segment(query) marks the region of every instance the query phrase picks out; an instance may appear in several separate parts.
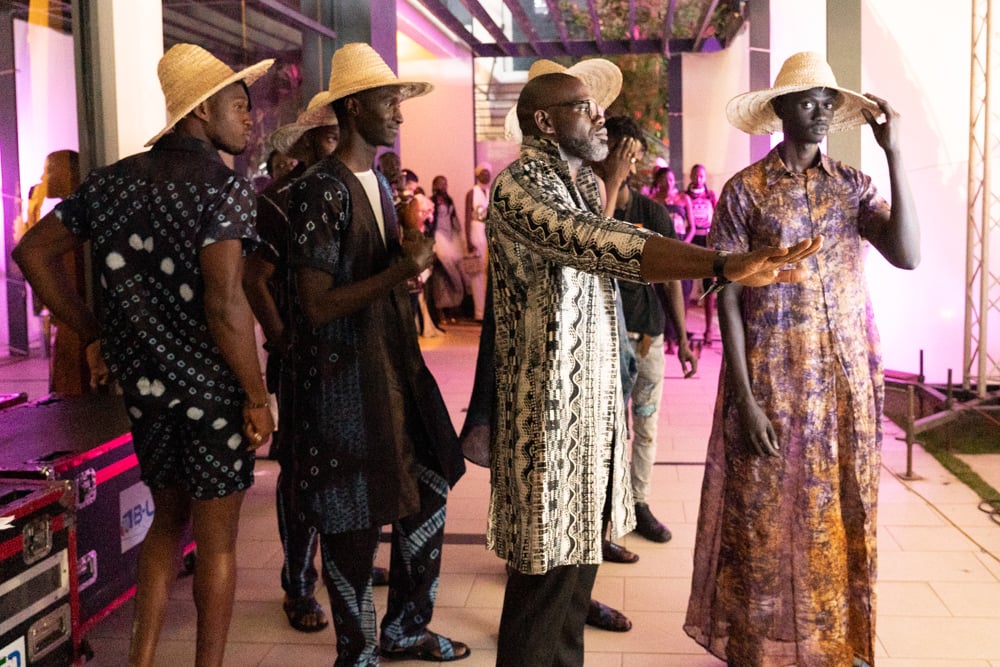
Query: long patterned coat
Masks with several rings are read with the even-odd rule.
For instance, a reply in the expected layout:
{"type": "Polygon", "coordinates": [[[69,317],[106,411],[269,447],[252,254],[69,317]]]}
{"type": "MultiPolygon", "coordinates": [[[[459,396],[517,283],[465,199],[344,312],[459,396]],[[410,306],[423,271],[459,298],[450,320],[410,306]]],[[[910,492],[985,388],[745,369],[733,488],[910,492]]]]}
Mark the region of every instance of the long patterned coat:
{"type": "Polygon", "coordinates": [[[823,249],[803,263],[809,274],[804,282],[742,289],[742,322],[751,391],[775,429],[781,453],[776,458],[753,455],[735,405],[735,393],[723,368],[701,499],[692,586],[685,627],[687,633],[717,656],[734,665],[836,667],[851,664],[856,655],[873,665],[876,561],[876,509],[880,455],[883,378],[877,335],[863,274],[866,225],[888,218],[888,206],[864,173],[822,155],[819,164],[798,175],[787,171],[776,150],[736,175],[724,186],[709,239],[720,250],[745,251],[768,245],[783,246],[823,233],[823,249]]]}
{"type": "Polygon", "coordinates": [[[526,137],[519,159],[498,175],[492,192],[487,232],[496,324],[497,422],[491,445],[492,486],[487,536],[487,546],[524,574],[540,574],[559,566],[601,562],[602,513],[610,489],[612,535],[622,535],[635,525],[628,471],[613,278],[641,282],[640,257],[649,231],[593,213],[602,210],[596,178],[589,168],[579,170],[575,185],[555,143],[526,137]]]}
{"type": "MultiPolygon", "coordinates": [[[[387,295],[317,328],[310,327],[294,290],[292,302],[294,391],[291,445],[293,449],[298,518],[325,533],[338,533],[383,525],[419,511],[418,463],[432,467],[453,486],[465,471],[455,432],[438,388],[421,355],[406,284],[401,282],[387,295]]],[[[312,166],[292,188],[288,210],[292,236],[289,264],[295,269],[306,267],[331,274],[334,287],[350,286],[385,270],[402,255],[398,225],[387,182],[380,178],[380,201],[385,228],[384,241],[373,208],[359,179],[334,155],[312,166]]]]}

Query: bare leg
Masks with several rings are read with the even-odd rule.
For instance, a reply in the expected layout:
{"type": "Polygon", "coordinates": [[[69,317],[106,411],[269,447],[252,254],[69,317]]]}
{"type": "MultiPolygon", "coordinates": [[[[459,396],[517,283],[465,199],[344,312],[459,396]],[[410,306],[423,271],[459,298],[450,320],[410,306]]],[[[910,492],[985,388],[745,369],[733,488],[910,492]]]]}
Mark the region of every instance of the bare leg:
{"type": "Polygon", "coordinates": [[[186,494],[175,487],[151,491],[155,506],[154,519],[142,545],[138,565],[138,581],[128,665],[135,667],[149,667],[154,664],[155,651],[163,620],[170,587],[178,574],[180,543],[183,532],[190,515],[190,502],[186,494]]]}
{"type": "Polygon", "coordinates": [[[420,292],[418,295],[418,301],[422,323],[423,336],[428,338],[435,337],[445,334],[434,323],[429,312],[424,293],[420,292]]]}
{"type": "Polygon", "coordinates": [[[244,493],[240,492],[218,499],[192,501],[192,515],[195,540],[197,544],[197,562],[194,578],[194,596],[197,612],[197,630],[196,667],[218,667],[222,665],[232,610],[236,584],[236,544],[239,516],[244,493]]]}
{"type": "Polygon", "coordinates": [[[706,345],[711,345],[711,337],[710,339],[713,321],[713,314],[715,303],[715,293],[704,298],[704,307],[705,325],[704,340],[706,345]]]}

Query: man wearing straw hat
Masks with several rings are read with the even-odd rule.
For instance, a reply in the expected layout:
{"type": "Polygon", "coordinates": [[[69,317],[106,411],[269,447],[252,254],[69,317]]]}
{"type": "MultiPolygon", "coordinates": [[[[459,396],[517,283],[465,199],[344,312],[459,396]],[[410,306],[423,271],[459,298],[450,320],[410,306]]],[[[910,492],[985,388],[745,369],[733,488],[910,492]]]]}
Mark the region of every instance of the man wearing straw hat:
{"type": "Polygon", "coordinates": [[[403,230],[397,218],[387,180],[372,168],[378,147],[394,145],[402,120],[401,101],[431,91],[429,83],[399,80],[371,46],[353,42],[334,52],[326,100],[337,114],[341,135],[335,154],[311,167],[293,186],[288,209],[292,233],[289,258],[294,274],[292,352],[295,380],[292,444],[298,490],[296,520],[318,531],[324,572],[337,638],[337,665],[375,665],[381,656],[450,662],[470,656],[470,647],[429,630],[439,580],[447,492],[464,472],[464,464],[445,404],[420,352],[407,284],[433,261],[433,242],[418,232],[416,202],[404,209],[403,230]],[[383,524],[392,524],[388,603],[378,642],[372,592],[372,567],[383,524]]]}
{"type": "Polygon", "coordinates": [[[714,426],[709,444],[694,557],[694,572],[685,630],[697,642],[731,665],[873,666],[875,641],[876,520],[883,397],[883,378],[878,341],[863,271],[867,245],[871,245],[897,268],[913,269],[920,258],[918,222],[901,159],[899,116],[886,101],[839,87],[830,67],[819,54],[805,52],[786,59],[772,88],[739,95],[728,103],[727,116],[734,126],[753,135],[783,131],[783,141],[761,160],[736,174],[723,188],[708,241],[719,250],[737,252],[763,244],[781,244],[821,232],[825,246],[805,263],[804,280],[796,285],[734,286],[720,292],[719,310],[725,355],[714,426]],[[821,153],[819,145],[828,133],[866,124],[887,156],[892,207],[879,195],[868,176],[821,153]]]}
{"type": "Polygon", "coordinates": [[[268,59],[237,73],[199,46],[178,43],[163,56],[157,68],[170,120],[148,144],[153,149],[92,172],[83,185],[24,237],[14,254],[28,279],[52,310],[84,340],[94,386],[115,378],[121,388],[131,421],[133,441],[143,480],[151,489],[156,514],[141,548],[129,665],[152,665],[170,587],[176,577],[183,529],[190,517],[199,549],[193,595],[198,609],[196,663],[200,667],[221,665],[232,611],[236,572],[235,547],[239,514],[244,492],[253,482],[254,450],[267,441],[274,427],[257,358],[252,315],[240,282],[244,249],[258,240],[254,227],[255,204],[251,184],[224,165],[217,151],[239,154],[246,148],[251,126],[248,87],[272,65],[268,59]],[[100,321],[51,268],[53,260],[89,239],[103,290],[100,321]]]}
{"type": "Polygon", "coordinates": [[[263,243],[248,257],[244,285],[256,318],[260,323],[266,339],[268,390],[277,395],[279,423],[270,451],[272,458],[277,458],[280,470],[276,487],[276,506],[279,532],[284,556],[280,583],[285,593],[283,608],[291,626],[301,632],[317,632],[328,626],[323,609],[314,596],[317,573],[314,566],[317,544],[316,531],[294,519],[292,513],[295,491],[290,433],[295,429],[291,411],[292,385],[288,333],[290,273],[287,261],[289,237],[287,206],[291,186],[309,167],[332,153],[340,136],[337,119],[323,92],[314,96],[295,122],[280,127],[271,134],[269,141],[273,148],[299,161],[293,170],[267,187],[259,196],[257,228],[263,243]]]}
{"type": "MultiPolygon", "coordinates": [[[[609,152],[602,103],[608,93],[568,73],[554,72],[530,79],[519,96],[515,113],[523,140],[520,157],[499,174],[491,194],[487,231],[495,319],[496,417],[490,445],[491,495],[486,544],[508,563],[508,576],[499,632],[497,665],[583,665],[583,629],[602,548],[605,523],[609,521],[613,538],[629,532],[635,523],[627,460],[614,278],[639,282],[716,276],[719,281],[742,280],[758,285],[798,277],[794,268],[780,274],[781,265],[794,264],[817,250],[820,238],[807,238],[789,248],[768,247],[724,256],[604,216],[597,179],[587,163],[604,160],[609,152]]],[[[616,161],[635,159],[634,142],[620,142],[616,161]]]]}

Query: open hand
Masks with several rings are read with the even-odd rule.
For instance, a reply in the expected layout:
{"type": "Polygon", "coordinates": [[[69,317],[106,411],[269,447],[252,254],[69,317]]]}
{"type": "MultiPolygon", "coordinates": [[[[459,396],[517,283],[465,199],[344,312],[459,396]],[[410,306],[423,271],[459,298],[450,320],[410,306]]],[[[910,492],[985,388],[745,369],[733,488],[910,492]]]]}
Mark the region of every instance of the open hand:
{"type": "Polygon", "coordinates": [[[752,288],[771,284],[775,282],[801,282],[805,277],[805,271],[795,265],[802,260],[816,253],[822,246],[822,235],[807,239],[787,248],[767,247],[747,253],[735,253],[727,257],[724,269],[725,278],[752,288]]]}

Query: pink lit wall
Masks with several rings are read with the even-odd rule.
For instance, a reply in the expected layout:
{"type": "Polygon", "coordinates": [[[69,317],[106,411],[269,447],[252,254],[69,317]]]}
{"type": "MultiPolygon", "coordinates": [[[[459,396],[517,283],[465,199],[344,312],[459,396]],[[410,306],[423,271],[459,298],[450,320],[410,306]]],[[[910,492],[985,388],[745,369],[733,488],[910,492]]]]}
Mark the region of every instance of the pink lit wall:
{"type": "MultiPolygon", "coordinates": [[[[78,140],[76,110],[76,94],[72,37],[48,28],[15,20],[14,26],[19,155],[19,163],[21,178],[20,187],[23,203],[22,210],[26,207],[29,188],[40,180],[46,156],[53,151],[64,149],[78,150],[78,140]]],[[[0,331],[0,349],[7,349],[8,343],[6,290],[0,290],[0,317],[3,321],[0,331]]],[[[38,323],[32,316],[29,320],[29,336],[33,342],[37,339],[38,323]]],[[[56,202],[50,199],[43,211],[50,209],[56,202]]]]}

